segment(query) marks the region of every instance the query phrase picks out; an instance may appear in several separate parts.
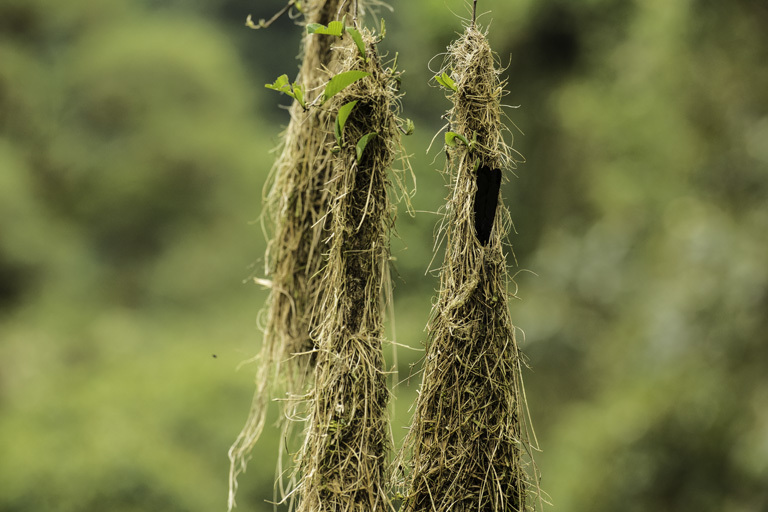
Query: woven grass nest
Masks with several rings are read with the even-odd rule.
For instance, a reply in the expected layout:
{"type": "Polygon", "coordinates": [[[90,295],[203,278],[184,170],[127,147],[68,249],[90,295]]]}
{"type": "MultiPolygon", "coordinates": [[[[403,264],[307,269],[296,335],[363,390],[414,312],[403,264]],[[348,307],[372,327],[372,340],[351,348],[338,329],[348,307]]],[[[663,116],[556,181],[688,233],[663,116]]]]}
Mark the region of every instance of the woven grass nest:
{"type": "MultiPolygon", "coordinates": [[[[312,380],[315,346],[310,334],[315,327],[315,307],[320,289],[320,271],[324,266],[331,226],[329,189],[326,185],[332,178],[333,113],[326,109],[305,109],[295,101],[290,108],[290,122],[284,133],[279,155],[265,189],[263,223],[268,234],[265,270],[269,280],[258,280],[270,286],[270,295],[265,310],[264,340],[260,354],[253,359],[258,363],[255,391],[247,422],[229,452],[231,462],[229,508],[234,508],[238,475],[245,471],[251,452],[263,430],[270,399],[281,399],[281,426],[283,439],[289,439],[295,422],[285,420],[301,415],[299,398],[305,394],[312,380]]],[[[302,62],[296,82],[302,84],[310,94],[316,95],[330,75],[341,70],[338,53],[330,51],[334,37],[306,33],[302,43],[302,62]]],[[[349,15],[352,2],[341,0],[304,0],[305,24],[314,23],[327,24],[338,16],[349,15]]]]}
{"type": "Polygon", "coordinates": [[[504,88],[496,61],[486,38],[473,24],[450,46],[443,70],[455,82],[455,90],[451,95],[450,130],[468,141],[448,147],[447,167],[451,186],[440,234],[446,243],[445,257],[440,272],[440,291],[428,326],[429,338],[423,369],[423,379],[413,420],[398,464],[406,469],[406,476],[400,481],[404,512],[522,511],[531,509],[530,498],[537,493],[536,476],[530,476],[526,467],[532,465],[528,418],[522,379],[523,362],[508,308],[510,280],[505,257],[505,240],[512,221],[498,194],[502,174],[510,171],[522,158],[505,143],[501,100],[504,88]]]}
{"type": "Polygon", "coordinates": [[[391,444],[386,413],[388,396],[382,350],[384,301],[389,294],[389,239],[394,220],[394,211],[389,198],[391,164],[400,150],[400,135],[396,113],[398,106],[397,79],[391,70],[382,68],[372,34],[364,30],[365,58],[354,44],[339,46],[341,69],[363,71],[370,74],[333,97],[328,107],[333,113],[355,101],[342,133],[343,144],[333,158],[333,180],[327,185],[332,198],[330,210],[332,225],[327,263],[322,274],[325,292],[318,304],[318,323],[312,335],[317,344],[317,363],[314,386],[310,399],[306,441],[299,457],[299,468],[302,478],[297,490],[299,512],[333,511],[337,512],[386,510],[391,508],[386,486],[388,482],[388,450],[391,444]],[[359,142],[368,135],[367,144],[360,153],[359,142]]]}

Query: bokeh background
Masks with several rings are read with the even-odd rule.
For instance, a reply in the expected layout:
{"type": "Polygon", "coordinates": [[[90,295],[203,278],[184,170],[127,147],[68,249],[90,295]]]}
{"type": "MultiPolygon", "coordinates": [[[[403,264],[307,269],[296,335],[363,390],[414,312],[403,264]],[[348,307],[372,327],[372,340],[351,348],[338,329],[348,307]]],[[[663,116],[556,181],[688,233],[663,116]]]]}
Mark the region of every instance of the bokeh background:
{"type": "MultiPolygon", "coordinates": [[[[246,418],[253,388],[253,366],[237,366],[259,351],[259,312],[267,295],[248,278],[263,275],[264,238],[259,222],[262,192],[287,115],[287,99],[262,86],[282,73],[295,74],[301,29],[286,17],[266,31],[244,28],[246,15],[267,19],[284,4],[277,0],[1,0],[0,5],[0,511],[210,511],[226,509],[227,450],[246,418]]],[[[502,188],[517,228],[511,239],[519,299],[510,305],[532,370],[526,372],[527,393],[541,451],[536,457],[555,511],[768,512],[768,65],[768,5],[762,0],[480,0],[481,20],[506,71],[515,147],[528,159],[502,188]]],[[[415,120],[418,132],[405,140],[417,178],[416,216],[399,213],[393,333],[399,343],[420,348],[438,278],[428,272],[436,214],[446,193],[440,147],[425,153],[448,105],[441,90],[430,87],[430,59],[444,51],[470,11],[463,0],[392,1],[383,48],[404,67],[404,115],[415,120]]],[[[278,437],[268,428],[241,483],[240,510],[271,511],[278,437]]],[[[418,386],[420,351],[401,348],[388,362],[400,370],[392,409],[394,438],[401,439],[418,386]]]]}

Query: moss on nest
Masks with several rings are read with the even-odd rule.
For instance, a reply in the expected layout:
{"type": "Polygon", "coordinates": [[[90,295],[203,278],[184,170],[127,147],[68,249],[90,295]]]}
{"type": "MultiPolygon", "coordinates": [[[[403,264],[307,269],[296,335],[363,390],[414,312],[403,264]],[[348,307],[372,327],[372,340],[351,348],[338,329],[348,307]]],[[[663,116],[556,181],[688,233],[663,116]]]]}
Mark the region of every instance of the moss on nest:
{"type": "Polygon", "coordinates": [[[504,142],[501,103],[503,87],[493,54],[484,35],[473,25],[450,47],[444,70],[455,81],[456,91],[451,94],[453,106],[449,113],[451,130],[472,142],[448,147],[448,167],[451,183],[441,235],[446,241],[445,260],[440,270],[441,286],[428,328],[429,336],[422,384],[412,425],[400,456],[400,464],[409,470],[402,483],[404,512],[491,511],[522,511],[530,509],[528,497],[536,491],[525,467],[531,464],[526,405],[521,372],[524,365],[515,337],[515,331],[508,309],[510,279],[507,270],[503,242],[511,225],[508,213],[500,201],[495,208],[495,221],[486,244],[477,238],[475,216],[478,209],[478,169],[485,168],[509,171],[522,158],[504,142]]]}

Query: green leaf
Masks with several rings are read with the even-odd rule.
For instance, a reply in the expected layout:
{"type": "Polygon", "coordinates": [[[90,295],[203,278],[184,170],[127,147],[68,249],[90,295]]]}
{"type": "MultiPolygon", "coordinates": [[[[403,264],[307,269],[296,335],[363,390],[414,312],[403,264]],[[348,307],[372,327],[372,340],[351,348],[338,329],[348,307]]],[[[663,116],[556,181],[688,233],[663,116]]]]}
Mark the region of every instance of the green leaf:
{"type": "Polygon", "coordinates": [[[399,56],[399,52],[395,52],[395,56],[390,67],[390,72],[394,74],[397,69],[397,63],[399,56]]]}
{"type": "Polygon", "coordinates": [[[465,146],[469,147],[469,141],[463,135],[453,132],[446,132],[445,137],[445,144],[451,147],[456,147],[457,144],[455,139],[459,139],[465,146]]]}
{"type": "Polygon", "coordinates": [[[323,96],[323,102],[324,102],[331,98],[345,88],[355,82],[370,75],[370,73],[356,70],[352,70],[338,74],[331,78],[326,87],[323,96]]]}
{"type": "Polygon", "coordinates": [[[356,150],[357,162],[359,163],[366,147],[369,143],[370,139],[377,135],[377,132],[371,132],[361,137],[356,146],[356,150]]]}
{"type": "Polygon", "coordinates": [[[281,92],[285,92],[286,87],[289,91],[290,89],[289,80],[286,74],[283,74],[275,80],[275,82],[271,84],[265,84],[265,87],[271,89],[281,92]]]}
{"type": "Polygon", "coordinates": [[[344,28],[344,19],[340,21],[337,20],[330,22],[328,26],[328,35],[334,35],[340,37],[342,36],[344,28]]]}
{"type": "Polygon", "coordinates": [[[293,91],[293,96],[306,111],[307,107],[304,97],[305,97],[304,92],[304,88],[297,83],[293,83],[292,87],[293,91]]]}
{"type": "Polygon", "coordinates": [[[405,121],[405,126],[404,133],[406,136],[411,135],[413,134],[415,130],[415,126],[413,121],[409,118],[408,117],[405,121]]]}
{"type": "Polygon", "coordinates": [[[317,23],[311,23],[306,26],[307,34],[320,34],[341,37],[344,29],[344,22],[336,20],[329,23],[327,27],[324,25],[317,23]]]}
{"type": "Polygon", "coordinates": [[[380,36],[382,40],[386,35],[386,26],[384,18],[381,18],[381,21],[380,36]]]}
{"type": "Polygon", "coordinates": [[[342,142],[344,128],[347,120],[352,110],[355,106],[358,100],[354,100],[341,106],[338,111],[335,126],[335,133],[337,142],[341,147],[343,140],[342,142]]]}
{"type": "Polygon", "coordinates": [[[365,45],[363,41],[361,33],[355,28],[350,26],[351,27],[346,27],[346,30],[350,35],[356,44],[360,53],[361,57],[367,62],[366,54],[365,49],[365,45]]]}
{"type": "Polygon", "coordinates": [[[436,75],[435,78],[438,83],[442,86],[446,88],[450,89],[456,92],[457,88],[455,83],[453,79],[445,72],[440,75],[436,75]]]}
{"type": "Polygon", "coordinates": [[[283,74],[271,84],[265,84],[265,87],[285,94],[295,99],[306,111],[307,105],[305,101],[305,92],[303,87],[297,83],[290,84],[287,75],[283,74]]]}

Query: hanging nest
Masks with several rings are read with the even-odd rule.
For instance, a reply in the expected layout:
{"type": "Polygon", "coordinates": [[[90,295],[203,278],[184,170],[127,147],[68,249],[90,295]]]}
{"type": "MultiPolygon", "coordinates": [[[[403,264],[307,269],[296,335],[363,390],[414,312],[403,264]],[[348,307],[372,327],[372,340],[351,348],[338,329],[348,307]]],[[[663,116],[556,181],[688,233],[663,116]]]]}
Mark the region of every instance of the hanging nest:
{"type": "MultiPolygon", "coordinates": [[[[309,333],[315,328],[314,309],[320,286],[319,276],[331,231],[332,217],[329,213],[330,196],[327,184],[333,172],[332,156],[334,116],[326,109],[316,108],[305,109],[295,101],[290,108],[290,122],[283,136],[282,150],[265,189],[264,224],[273,231],[269,238],[266,256],[266,273],[270,280],[258,280],[269,285],[271,291],[266,307],[266,321],[265,334],[256,377],[256,388],[247,422],[229,452],[231,462],[229,508],[233,509],[238,475],[245,471],[250,454],[263,429],[269,400],[280,395],[272,388],[283,388],[281,418],[292,418],[298,414],[295,396],[305,394],[314,359],[314,344],[309,333]]],[[[303,60],[296,82],[304,86],[308,97],[316,96],[330,74],[340,71],[341,64],[331,46],[336,38],[328,35],[305,34],[303,41],[303,60]]],[[[351,12],[352,2],[341,0],[304,0],[305,23],[327,24],[339,15],[343,17],[351,12]]],[[[282,421],[282,438],[289,438],[292,421],[282,421]]]]}
{"type": "Polygon", "coordinates": [[[314,390],[310,398],[307,437],[299,458],[299,468],[302,478],[297,489],[299,512],[383,511],[391,507],[385,488],[388,449],[390,445],[386,415],[388,397],[382,352],[383,332],[382,312],[389,285],[389,237],[394,221],[394,211],[388,197],[388,172],[395,156],[400,150],[400,135],[395,112],[398,106],[396,87],[397,75],[382,69],[372,35],[364,30],[365,59],[353,43],[334,48],[340,54],[341,70],[359,70],[370,74],[344,89],[326,104],[335,117],[341,107],[355,102],[341,133],[341,144],[333,158],[333,178],[327,185],[332,199],[329,218],[332,223],[327,263],[321,278],[323,292],[318,303],[318,320],[312,335],[318,346],[314,390]]]}
{"type": "Polygon", "coordinates": [[[399,463],[410,471],[401,483],[404,512],[522,511],[530,509],[528,496],[536,492],[525,468],[532,464],[527,413],[521,373],[523,365],[508,307],[510,279],[507,270],[503,244],[512,222],[498,195],[502,171],[511,171],[522,158],[504,142],[501,103],[504,85],[500,80],[498,67],[485,36],[473,24],[451,47],[443,70],[454,81],[456,90],[451,95],[450,130],[461,137],[447,138],[448,166],[452,188],[440,234],[446,241],[445,260],[440,270],[441,288],[428,326],[429,341],[425,358],[423,380],[412,424],[399,463]]]}
{"type": "MultiPolygon", "coordinates": [[[[275,227],[274,235],[267,244],[266,271],[271,280],[272,291],[267,308],[265,343],[272,355],[268,362],[278,365],[290,358],[293,362],[286,374],[291,389],[300,389],[313,362],[315,345],[309,333],[315,328],[314,309],[320,285],[319,274],[325,263],[323,259],[332,222],[329,210],[330,198],[327,183],[333,174],[331,149],[333,145],[333,124],[335,119],[327,109],[311,108],[306,110],[295,101],[291,108],[291,121],[285,133],[282,153],[276,163],[271,184],[265,197],[266,211],[275,227]]],[[[336,37],[307,33],[304,40],[304,58],[297,82],[305,86],[308,97],[316,96],[330,75],[341,71],[342,67],[331,47],[336,37]]],[[[340,10],[341,17],[349,14],[353,2],[341,0],[312,0],[305,7],[309,23],[329,24],[340,10]]]]}

